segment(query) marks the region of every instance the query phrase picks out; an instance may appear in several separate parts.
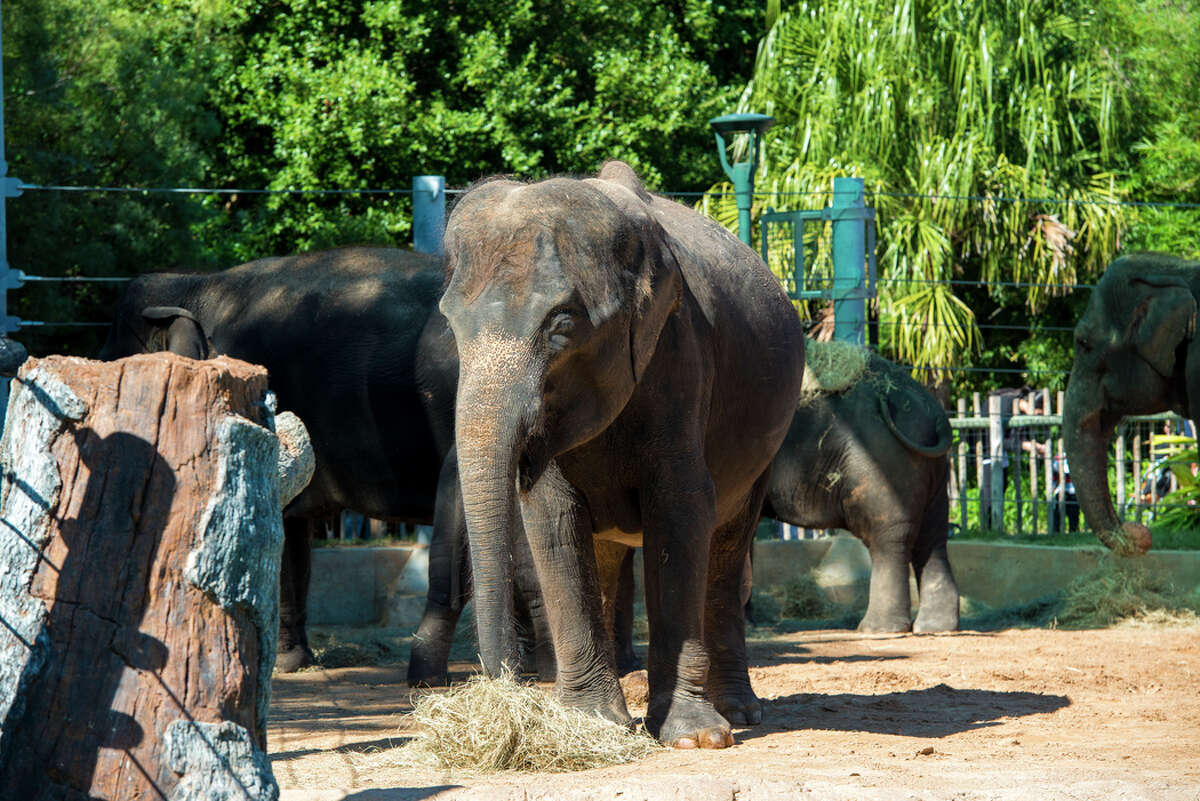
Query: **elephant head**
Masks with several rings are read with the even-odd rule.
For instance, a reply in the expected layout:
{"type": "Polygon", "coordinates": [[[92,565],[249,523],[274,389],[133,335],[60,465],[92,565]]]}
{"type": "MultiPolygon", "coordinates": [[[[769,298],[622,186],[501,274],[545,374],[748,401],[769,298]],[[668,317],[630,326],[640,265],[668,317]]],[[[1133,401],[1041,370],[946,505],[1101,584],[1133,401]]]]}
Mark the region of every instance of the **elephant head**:
{"type": "Polygon", "coordinates": [[[140,353],[168,351],[195,359],[204,359],[212,355],[212,344],[201,322],[193,312],[181,304],[181,290],[199,279],[194,276],[161,274],[142,276],[131,282],[122,296],[100,356],[104,361],[140,353]]]}
{"type": "Polygon", "coordinates": [[[616,162],[606,165],[597,180],[552,179],[530,185],[495,179],[472,188],[455,206],[446,227],[447,284],[440,306],[455,333],[461,363],[456,406],[456,444],[472,555],[481,651],[486,669],[494,675],[505,663],[515,665],[515,643],[506,613],[511,607],[511,544],[521,521],[521,496],[539,481],[553,459],[599,435],[625,408],[653,354],[659,335],[681,296],[682,278],[666,234],[644,205],[649,197],[628,166],[616,162]]]}
{"type": "Polygon", "coordinates": [[[1074,361],[1067,390],[1064,423],[1065,444],[1080,504],[1088,524],[1107,547],[1123,553],[1145,552],[1151,545],[1150,533],[1144,526],[1131,522],[1121,523],[1113,506],[1107,478],[1108,449],[1113,430],[1124,416],[1173,410],[1188,413],[1186,365],[1195,334],[1197,307],[1195,292],[1200,276],[1200,264],[1154,254],[1140,254],[1116,259],[1102,276],[1075,331],[1074,361]]]}

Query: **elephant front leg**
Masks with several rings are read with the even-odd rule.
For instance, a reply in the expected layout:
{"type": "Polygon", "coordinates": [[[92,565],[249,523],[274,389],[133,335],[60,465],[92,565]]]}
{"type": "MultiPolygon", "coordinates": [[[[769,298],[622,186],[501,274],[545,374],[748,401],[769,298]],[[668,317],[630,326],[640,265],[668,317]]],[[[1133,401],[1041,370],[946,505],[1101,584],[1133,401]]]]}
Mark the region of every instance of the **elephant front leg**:
{"type": "Polygon", "coordinates": [[[308,591],[311,572],[311,521],[304,518],[284,518],[285,541],[281,561],[280,590],[280,621],[275,669],[282,673],[293,672],[313,663],[314,659],[309,647],[306,628],[308,591]]]}
{"type": "Polygon", "coordinates": [[[564,477],[556,463],[551,462],[536,483],[521,499],[522,517],[548,617],[557,664],[556,695],[567,705],[597,713],[624,726],[632,724],[615,671],[601,614],[601,595],[597,574],[590,517],[581,495],[564,477]]]}
{"type": "Polygon", "coordinates": [[[645,584],[650,633],[648,665],[650,695],[646,722],[647,730],[665,744],[682,748],[722,748],[733,744],[731,726],[705,695],[710,660],[704,639],[704,620],[710,543],[715,525],[715,495],[709,475],[685,469],[657,477],[656,486],[673,488],[670,493],[646,493],[643,498],[645,584]]]}
{"type": "Polygon", "coordinates": [[[897,525],[877,531],[868,544],[871,558],[871,571],[867,612],[859,624],[858,631],[877,633],[908,632],[911,628],[911,600],[909,586],[909,568],[911,551],[909,534],[910,528],[906,525],[897,525]]]}

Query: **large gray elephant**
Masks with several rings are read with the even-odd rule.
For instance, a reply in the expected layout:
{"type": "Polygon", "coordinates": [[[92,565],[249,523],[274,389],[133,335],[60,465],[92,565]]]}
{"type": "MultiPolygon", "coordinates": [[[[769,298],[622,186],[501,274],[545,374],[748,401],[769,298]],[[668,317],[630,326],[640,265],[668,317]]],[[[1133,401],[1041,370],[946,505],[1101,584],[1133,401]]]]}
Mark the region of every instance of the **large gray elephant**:
{"type": "Polygon", "coordinates": [[[491,675],[517,665],[517,649],[508,610],[512,608],[511,543],[522,528],[528,538],[547,610],[558,664],[557,693],[565,702],[629,724],[601,612],[593,539],[644,545],[646,604],[650,624],[648,729],[662,741],[682,747],[722,747],[732,743],[730,724],[748,725],[761,720],[761,707],[749,684],[739,592],[744,560],[760,511],[770,461],[787,431],[801,384],[804,338],[796,315],[777,281],[753,252],[717,224],[678,204],[648,194],[627,164],[610,161],[595,180],[554,179],[532,184],[495,179],[476,186],[458,202],[448,221],[445,237],[448,283],[440,305],[454,332],[461,362],[456,408],[456,448],[471,550],[482,661],[491,675]]]}
{"type": "Polygon", "coordinates": [[[861,347],[842,342],[810,343],[806,346],[806,368],[801,400],[786,438],[774,460],[763,514],[798,526],[848,529],[868,546],[872,562],[868,609],[858,629],[873,632],[928,632],[956,630],[959,617],[958,591],[946,553],[948,530],[948,451],[951,445],[951,430],[946,414],[934,397],[904,370],[861,347]],[[917,577],[920,604],[915,622],[910,621],[909,564],[917,577]]]}
{"type": "Polygon", "coordinates": [[[1078,498],[1087,523],[1108,548],[1126,554],[1144,553],[1152,544],[1147,527],[1131,521],[1121,523],[1114,509],[1108,483],[1108,451],[1114,428],[1124,416],[1172,411],[1193,419],[1200,419],[1200,348],[1195,341],[1197,302],[1200,292],[1200,263],[1160,254],[1136,254],[1117,258],[1102,275],[1074,332],[1075,342],[1074,361],[1066,394],[1063,426],[1066,450],[1078,498]]]}

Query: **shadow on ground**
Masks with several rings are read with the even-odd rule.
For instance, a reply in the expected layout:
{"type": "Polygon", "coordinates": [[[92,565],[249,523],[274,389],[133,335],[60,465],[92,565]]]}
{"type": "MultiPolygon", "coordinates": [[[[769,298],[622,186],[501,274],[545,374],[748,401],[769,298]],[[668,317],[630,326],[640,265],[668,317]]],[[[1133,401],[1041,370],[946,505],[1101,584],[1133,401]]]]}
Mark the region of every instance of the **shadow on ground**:
{"type": "Polygon", "coordinates": [[[1001,719],[1051,713],[1070,705],[1069,697],[1026,692],[1003,692],[974,689],[959,689],[940,684],[930,688],[874,695],[801,693],[764,701],[764,724],[739,734],[739,740],[748,740],[778,732],[806,729],[832,731],[866,732],[901,736],[935,738],[1000,725],[1001,719]]]}

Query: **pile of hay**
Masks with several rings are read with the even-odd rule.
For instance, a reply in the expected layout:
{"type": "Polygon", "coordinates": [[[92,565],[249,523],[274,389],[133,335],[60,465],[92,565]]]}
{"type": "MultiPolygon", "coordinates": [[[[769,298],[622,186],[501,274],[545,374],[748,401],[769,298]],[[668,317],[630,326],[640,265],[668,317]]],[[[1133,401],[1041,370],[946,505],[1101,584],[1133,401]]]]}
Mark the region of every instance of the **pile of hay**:
{"type": "Polygon", "coordinates": [[[1058,625],[1065,628],[1098,628],[1116,625],[1138,624],[1145,625],[1193,625],[1200,610],[1200,597],[1187,594],[1133,560],[1123,560],[1107,557],[1097,569],[1077,579],[1066,589],[1057,619],[1058,625]]]}
{"type": "Polygon", "coordinates": [[[866,371],[871,351],[852,343],[842,341],[820,342],[806,339],[805,366],[799,405],[809,403],[821,396],[845,391],[859,381],[866,371]]]}
{"type": "Polygon", "coordinates": [[[415,727],[418,733],[410,744],[378,754],[373,758],[390,765],[433,768],[460,773],[488,773],[505,771],[560,772],[584,770],[635,761],[661,748],[658,742],[643,732],[634,732],[597,716],[566,707],[536,687],[520,683],[509,674],[495,679],[477,676],[444,693],[432,693],[419,698],[405,728],[415,727]]]}

